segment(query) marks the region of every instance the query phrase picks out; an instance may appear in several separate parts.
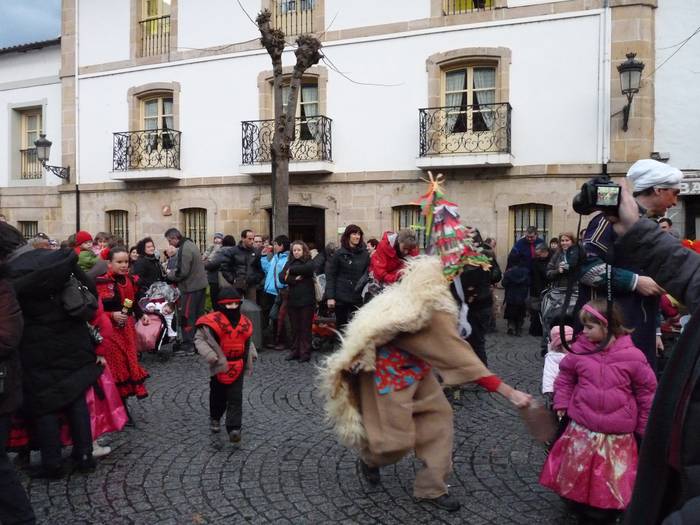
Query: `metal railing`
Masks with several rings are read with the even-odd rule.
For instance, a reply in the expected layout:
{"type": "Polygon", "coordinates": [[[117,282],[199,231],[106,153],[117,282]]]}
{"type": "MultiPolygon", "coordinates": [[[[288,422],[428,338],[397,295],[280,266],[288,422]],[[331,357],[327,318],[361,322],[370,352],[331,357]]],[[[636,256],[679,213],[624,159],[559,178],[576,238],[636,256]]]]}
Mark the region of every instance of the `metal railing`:
{"type": "Polygon", "coordinates": [[[20,150],[20,180],[34,180],[42,178],[42,166],[40,161],[38,160],[36,148],[29,148],[27,149],[20,150]]]}
{"type": "Polygon", "coordinates": [[[443,15],[448,15],[463,14],[481,10],[489,10],[493,8],[493,0],[443,0],[443,15]]]}
{"type": "Polygon", "coordinates": [[[141,56],[151,56],[169,53],[170,49],[170,16],[166,15],[158,18],[150,18],[139,22],[141,35],[141,56]]]}
{"type": "Polygon", "coordinates": [[[511,152],[511,105],[507,103],[501,103],[419,109],[419,156],[459,153],[472,153],[511,152]]]}
{"type": "MultiPolygon", "coordinates": [[[[313,116],[315,117],[296,118],[294,140],[290,146],[291,161],[332,161],[332,119],[324,116],[313,116]]],[[[245,165],[271,162],[271,149],[275,128],[275,120],[242,121],[242,163],[245,165]]]]}
{"type": "Polygon", "coordinates": [[[113,171],[121,171],[144,169],[180,169],[180,158],[181,132],[169,129],[159,129],[155,130],[144,130],[128,132],[117,132],[113,134],[113,171]]]}
{"type": "Polygon", "coordinates": [[[314,32],[314,13],[316,0],[273,0],[272,9],[272,22],[274,27],[283,31],[286,36],[306,34],[314,32]]]}

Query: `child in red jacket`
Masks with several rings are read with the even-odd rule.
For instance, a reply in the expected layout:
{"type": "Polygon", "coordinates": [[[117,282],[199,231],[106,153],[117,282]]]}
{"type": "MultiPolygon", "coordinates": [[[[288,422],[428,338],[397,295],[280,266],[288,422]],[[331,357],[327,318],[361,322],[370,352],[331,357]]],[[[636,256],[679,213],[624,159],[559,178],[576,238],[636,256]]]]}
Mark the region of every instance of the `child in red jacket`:
{"type": "Polygon", "coordinates": [[[580,313],[583,331],[571,347],[571,352],[562,359],[558,376],[554,385],[554,407],[559,417],[568,416],[571,422],[553,447],[544,465],[540,478],[540,483],[556,492],[586,514],[597,513],[610,520],[629,504],[637,471],[638,453],[635,435],[641,437],[644,433],[657,382],[655,376],[644,355],[632,342],[627,329],[623,326],[619,309],[615,305],[610,319],[606,318],[607,304],[604,300],[595,300],[584,305],[580,313]]]}

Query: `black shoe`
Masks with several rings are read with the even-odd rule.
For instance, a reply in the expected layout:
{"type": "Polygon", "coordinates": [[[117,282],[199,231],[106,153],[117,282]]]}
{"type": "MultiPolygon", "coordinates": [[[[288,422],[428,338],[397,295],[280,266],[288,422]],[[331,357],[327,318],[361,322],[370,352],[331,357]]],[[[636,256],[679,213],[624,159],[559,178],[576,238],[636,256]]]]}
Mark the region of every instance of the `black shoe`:
{"type": "Polygon", "coordinates": [[[378,485],[381,480],[380,473],[380,469],[377,467],[371,467],[362,461],[362,459],[358,459],[358,462],[361,474],[363,475],[364,479],[372,485],[378,485]]]}
{"type": "Polygon", "coordinates": [[[73,458],[74,464],[74,471],[82,473],[91,473],[95,471],[97,464],[91,453],[90,455],[85,454],[77,458],[73,458]]]}
{"type": "Polygon", "coordinates": [[[241,440],[241,431],[237,429],[236,429],[229,431],[229,441],[232,443],[239,443],[241,440]]]}
{"type": "Polygon", "coordinates": [[[508,335],[513,336],[514,334],[514,333],[513,329],[509,328],[508,327],[507,334],[508,335]]]}
{"type": "Polygon", "coordinates": [[[63,465],[59,465],[50,467],[42,466],[36,469],[29,472],[29,477],[33,479],[41,479],[58,480],[64,478],[67,474],[66,470],[63,465]]]}
{"type": "Polygon", "coordinates": [[[449,494],[444,494],[436,498],[417,498],[417,503],[428,503],[433,505],[441,509],[445,510],[449,512],[454,512],[458,511],[461,507],[461,505],[457,499],[453,497],[449,496],[449,494]]]}
{"type": "Polygon", "coordinates": [[[210,431],[213,433],[219,433],[221,429],[220,422],[220,421],[215,419],[211,419],[210,422],[210,431]]]}
{"type": "Polygon", "coordinates": [[[285,357],[285,360],[288,361],[299,360],[299,355],[295,353],[291,353],[285,357]]]}

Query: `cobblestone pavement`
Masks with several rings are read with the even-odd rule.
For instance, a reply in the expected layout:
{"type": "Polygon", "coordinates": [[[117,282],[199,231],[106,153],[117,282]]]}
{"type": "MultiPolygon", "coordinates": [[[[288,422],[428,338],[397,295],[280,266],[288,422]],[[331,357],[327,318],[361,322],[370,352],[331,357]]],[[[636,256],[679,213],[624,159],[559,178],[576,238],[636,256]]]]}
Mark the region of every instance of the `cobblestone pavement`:
{"type": "MultiPolygon", "coordinates": [[[[24,480],[41,523],[78,525],[82,523],[137,524],[267,523],[377,523],[560,524],[570,523],[558,498],[538,485],[537,479],[544,457],[543,449],[528,437],[514,409],[500,398],[482,391],[466,390],[455,412],[454,474],[450,480],[451,492],[464,503],[461,511],[454,514],[415,504],[411,498],[416,462],[412,457],[382,471],[382,486],[370,488],[357,473],[354,454],[339,445],[322,420],[321,401],[314,391],[314,366],[284,361],[282,353],[263,351],[253,378],[246,377],[243,440],[238,448],[227,442],[225,433],[211,435],[208,428],[208,385],[206,367],[193,356],[176,357],[165,364],[146,358],[151,396],[131,408],[137,426],[105,439],[114,448],[112,454],[100,460],[96,474],[74,475],[64,481],[24,480]]],[[[530,392],[538,392],[541,364],[536,338],[491,335],[487,349],[492,369],[513,385],[530,392]]]]}

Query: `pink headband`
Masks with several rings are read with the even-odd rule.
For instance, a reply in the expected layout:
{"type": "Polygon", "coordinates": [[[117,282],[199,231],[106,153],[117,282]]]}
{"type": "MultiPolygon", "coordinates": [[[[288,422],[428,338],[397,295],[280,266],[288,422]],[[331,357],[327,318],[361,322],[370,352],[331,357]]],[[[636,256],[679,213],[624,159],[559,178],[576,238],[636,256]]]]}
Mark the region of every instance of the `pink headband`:
{"type": "Polygon", "coordinates": [[[606,326],[608,326],[608,321],[604,315],[588,304],[585,304],[582,309],[592,315],[599,320],[606,326]]]}

